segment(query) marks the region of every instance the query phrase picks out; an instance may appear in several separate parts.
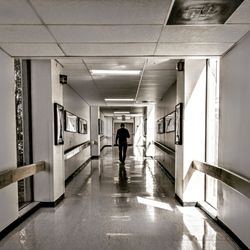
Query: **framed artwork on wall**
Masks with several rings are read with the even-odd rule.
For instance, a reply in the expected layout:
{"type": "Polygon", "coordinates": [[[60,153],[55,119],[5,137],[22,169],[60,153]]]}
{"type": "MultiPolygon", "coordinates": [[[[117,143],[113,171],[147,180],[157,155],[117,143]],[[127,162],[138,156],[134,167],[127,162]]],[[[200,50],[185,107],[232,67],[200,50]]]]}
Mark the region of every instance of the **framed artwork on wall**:
{"type": "Polygon", "coordinates": [[[64,107],[56,103],[54,103],[54,127],[55,141],[55,145],[60,145],[64,144],[64,107]]]}
{"type": "Polygon", "coordinates": [[[103,136],[104,132],[104,122],[105,121],[101,120],[101,133],[103,136]]]}
{"type": "Polygon", "coordinates": [[[81,118],[78,118],[78,133],[83,134],[87,134],[88,133],[87,130],[87,121],[81,118]]]}
{"type": "Polygon", "coordinates": [[[157,123],[157,133],[161,134],[164,133],[164,118],[162,118],[158,120],[157,123]]]}
{"type": "Polygon", "coordinates": [[[98,119],[98,134],[100,135],[104,133],[104,121],[100,119],[98,119]]]}
{"type": "Polygon", "coordinates": [[[77,131],[77,120],[78,120],[77,116],[73,114],[68,111],[65,110],[65,131],[70,132],[76,133],[77,131]]]}
{"type": "Polygon", "coordinates": [[[183,112],[183,103],[180,103],[175,106],[175,144],[178,145],[182,145],[182,128],[183,112]]]}
{"type": "Polygon", "coordinates": [[[174,132],[175,130],[175,111],[174,111],[170,113],[166,116],[165,117],[165,133],[167,133],[174,132]]]}
{"type": "Polygon", "coordinates": [[[144,136],[148,135],[147,134],[147,119],[144,119],[144,127],[143,125],[144,132],[144,136]]]}

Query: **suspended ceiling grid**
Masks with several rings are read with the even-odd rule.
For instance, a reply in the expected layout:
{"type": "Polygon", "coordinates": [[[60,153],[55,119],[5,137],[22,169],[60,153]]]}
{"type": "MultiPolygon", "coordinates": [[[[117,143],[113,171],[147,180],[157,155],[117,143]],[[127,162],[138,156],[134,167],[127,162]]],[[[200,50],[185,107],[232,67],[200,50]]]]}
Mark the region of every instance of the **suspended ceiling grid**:
{"type": "MultiPolygon", "coordinates": [[[[27,58],[57,58],[69,77],[69,85],[91,105],[106,105],[103,99],[108,97],[125,98],[136,98],[138,102],[147,101],[158,101],[167,89],[175,80],[175,68],[176,60],[167,60],[171,58],[182,58],[192,56],[200,57],[219,56],[223,55],[250,30],[250,0],[245,0],[224,24],[204,25],[197,26],[189,25],[166,25],[169,16],[173,1],[169,0],[64,0],[0,0],[0,48],[11,56],[27,58]],[[128,77],[94,77],[89,74],[90,69],[121,69],[138,69],[143,71],[142,77],[138,76],[128,77]]],[[[212,3],[218,1],[208,1],[212,3]]]]}

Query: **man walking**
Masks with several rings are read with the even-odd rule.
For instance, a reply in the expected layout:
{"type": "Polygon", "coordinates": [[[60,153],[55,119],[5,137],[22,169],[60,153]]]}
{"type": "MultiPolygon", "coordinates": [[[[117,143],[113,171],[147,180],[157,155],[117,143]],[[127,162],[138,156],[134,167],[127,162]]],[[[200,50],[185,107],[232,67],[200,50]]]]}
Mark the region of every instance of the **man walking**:
{"type": "Polygon", "coordinates": [[[127,138],[130,138],[130,135],[128,131],[125,127],[125,124],[123,123],[120,124],[121,128],[117,130],[116,141],[116,145],[118,140],[119,140],[119,160],[122,162],[120,163],[125,163],[127,147],[127,138]]]}

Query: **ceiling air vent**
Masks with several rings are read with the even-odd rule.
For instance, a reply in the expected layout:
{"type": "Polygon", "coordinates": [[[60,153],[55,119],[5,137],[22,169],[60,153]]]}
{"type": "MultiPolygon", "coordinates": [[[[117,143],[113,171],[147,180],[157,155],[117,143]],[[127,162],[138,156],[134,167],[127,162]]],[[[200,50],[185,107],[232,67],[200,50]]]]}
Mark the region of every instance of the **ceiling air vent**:
{"type": "Polygon", "coordinates": [[[237,8],[244,0],[235,0],[231,1],[227,0],[175,0],[175,1],[168,20],[167,25],[191,25],[214,24],[222,24],[226,22],[226,21],[237,8]]]}

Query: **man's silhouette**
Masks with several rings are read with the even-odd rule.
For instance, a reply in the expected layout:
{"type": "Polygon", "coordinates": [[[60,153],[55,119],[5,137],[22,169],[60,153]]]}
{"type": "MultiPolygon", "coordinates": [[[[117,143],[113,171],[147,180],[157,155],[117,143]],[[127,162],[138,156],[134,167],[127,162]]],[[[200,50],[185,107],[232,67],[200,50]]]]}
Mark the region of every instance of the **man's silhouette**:
{"type": "Polygon", "coordinates": [[[125,124],[123,123],[121,123],[121,128],[117,130],[116,141],[116,145],[118,140],[119,142],[119,160],[123,163],[124,163],[126,158],[127,144],[127,138],[130,138],[130,135],[128,131],[125,127],[125,124]]]}

